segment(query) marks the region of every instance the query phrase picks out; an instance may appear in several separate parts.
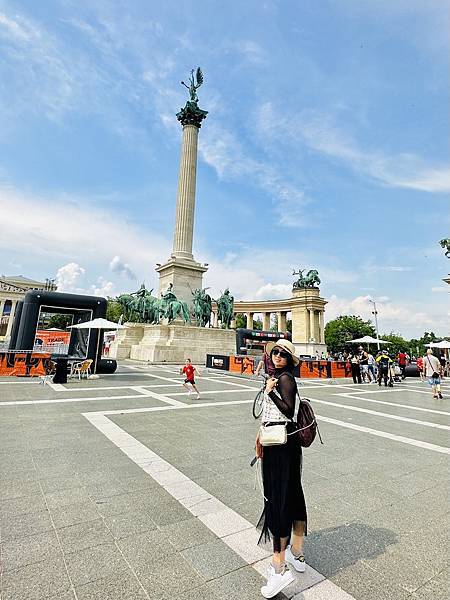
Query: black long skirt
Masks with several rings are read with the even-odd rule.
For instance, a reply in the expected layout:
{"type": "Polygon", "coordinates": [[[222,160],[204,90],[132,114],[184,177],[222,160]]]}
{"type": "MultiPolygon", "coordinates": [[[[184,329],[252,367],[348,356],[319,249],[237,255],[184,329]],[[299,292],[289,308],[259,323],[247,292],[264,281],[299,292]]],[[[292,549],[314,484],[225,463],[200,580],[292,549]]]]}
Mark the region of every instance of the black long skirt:
{"type": "MultiPolygon", "coordinates": [[[[304,495],[301,482],[302,456],[302,449],[300,445],[298,435],[288,435],[286,444],[263,447],[262,472],[264,496],[264,509],[257,525],[261,532],[258,543],[265,543],[272,539],[274,552],[284,551],[290,542],[292,528],[307,535],[307,513],[304,495]]],[[[287,427],[289,433],[295,427],[290,422],[287,427]]]]}

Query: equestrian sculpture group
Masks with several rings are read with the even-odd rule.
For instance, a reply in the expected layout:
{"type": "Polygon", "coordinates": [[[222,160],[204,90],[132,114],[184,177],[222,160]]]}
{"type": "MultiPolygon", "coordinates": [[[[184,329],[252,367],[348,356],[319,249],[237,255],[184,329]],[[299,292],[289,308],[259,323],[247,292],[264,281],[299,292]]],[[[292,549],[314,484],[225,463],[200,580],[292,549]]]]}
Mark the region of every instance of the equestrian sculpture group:
{"type": "MultiPolygon", "coordinates": [[[[124,321],[140,323],[158,324],[164,319],[169,324],[179,317],[186,323],[191,323],[191,315],[187,303],[178,299],[173,290],[173,284],[169,285],[168,289],[158,298],[152,295],[153,289],[148,291],[143,283],[137,292],[119,295],[116,300],[122,308],[124,321]]],[[[197,289],[192,292],[193,300],[193,317],[197,326],[204,327],[211,324],[212,304],[213,300],[205,289],[197,289]]],[[[234,299],[227,288],[220,298],[216,301],[218,309],[218,316],[222,326],[229,328],[232,320],[234,299]]]]}
{"type": "Polygon", "coordinates": [[[312,288],[316,286],[320,285],[321,281],[318,275],[318,271],[314,269],[309,270],[306,276],[302,276],[305,269],[300,269],[297,271],[293,270],[293,275],[299,275],[299,278],[293,284],[293,288],[297,289],[300,288],[312,288]]]}

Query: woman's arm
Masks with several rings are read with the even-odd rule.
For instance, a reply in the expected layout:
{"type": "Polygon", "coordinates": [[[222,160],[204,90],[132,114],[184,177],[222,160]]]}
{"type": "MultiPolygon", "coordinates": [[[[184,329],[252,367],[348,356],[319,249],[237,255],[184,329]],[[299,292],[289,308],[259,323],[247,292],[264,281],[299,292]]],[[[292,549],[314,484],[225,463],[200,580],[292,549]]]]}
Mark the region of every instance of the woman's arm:
{"type": "Polygon", "coordinates": [[[297,386],[294,377],[287,374],[282,374],[278,380],[277,387],[279,395],[274,392],[276,391],[270,391],[268,394],[277,407],[287,418],[292,419],[295,411],[295,403],[297,390],[297,386]]]}

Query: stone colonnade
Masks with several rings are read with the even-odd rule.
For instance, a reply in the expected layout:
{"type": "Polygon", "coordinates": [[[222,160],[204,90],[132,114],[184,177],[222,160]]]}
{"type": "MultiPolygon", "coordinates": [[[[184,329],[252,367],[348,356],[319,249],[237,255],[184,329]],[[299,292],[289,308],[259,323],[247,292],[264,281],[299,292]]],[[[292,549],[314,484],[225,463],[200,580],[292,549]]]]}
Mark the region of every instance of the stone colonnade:
{"type": "Polygon", "coordinates": [[[299,352],[312,353],[325,350],[324,323],[324,313],[326,302],[320,295],[320,290],[316,288],[293,288],[292,297],[287,299],[263,301],[252,301],[234,302],[234,313],[246,315],[246,329],[253,329],[254,314],[262,314],[264,331],[270,330],[271,315],[276,314],[278,331],[286,331],[287,314],[291,313],[292,323],[292,339],[299,352]]]}

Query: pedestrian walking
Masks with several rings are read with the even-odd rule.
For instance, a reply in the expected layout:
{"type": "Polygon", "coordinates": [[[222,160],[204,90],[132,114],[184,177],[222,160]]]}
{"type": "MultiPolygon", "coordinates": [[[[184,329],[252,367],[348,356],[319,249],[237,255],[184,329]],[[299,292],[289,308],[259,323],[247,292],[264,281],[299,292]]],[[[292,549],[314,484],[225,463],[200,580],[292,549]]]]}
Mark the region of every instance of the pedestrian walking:
{"type": "Polygon", "coordinates": [[[402,381],[403,380],[407,377],[406,376],[407,355],[404,351],[400,351],[397,356],[397,361],[400,368],[402,381]]]}
{"type": "Polygon", "coordinates": [[[423,362],[423,357],[418,357],[416,362],[419,373],[419,374],[421,381],[424,381],[423,362]]]}
{"type": "Polygon", "coordinates": [[[431,387],[434,400],[435,399],[442,399],[443,397],[441,391],[441,379],[442,367],[440,362],[438,358],[434,356],[433,352],[430,347],[423,359],[423,364],[424,374],[428,381],[428,382],[431,387]]]}
{"type": "Polygon", "coordinates": [[[349,355],[349,359],[351,367],[351,371],[354,385],[355,384],[357,383],[360,384],[362,383],[361,372],[359,362],[359,358],[358,354],[354,353],[349,355]]]}
{"type": "Polygon", "coordinates": [[[376,371],[376,362],[374,357],[369,351],[368,356],[368,371],[371,378],[371,383],[376,383],[377,378],[376,371]]]}
{"type": "Polygon", "coordinates": [[[392,362],[393,362],[386,350],[382,350],[379,354],[376,359],[378,370],[378,385],[381,386],[382,379],[386,388],[388,385],[388,377],[390,382],[390,370],[392,362]]]}
{"type": "Polygon", "coordinates": [[[186,359],[184,367],[180,370],[180,374],[185,374],[185,379],[183,383],[183,387],[187,389],[190,395],[194,389],[197,394],[197,399],[200,399],[200,394],[195,382],[194,378],[196,374],[200,376],[197,369],[192,365],[190,358],[186,359]]]}
{"type": "Polygon", "coordinates": [[[299,572],[305,572],[305,558],[303,552],[304,537],[307,533],[307,511],[301,481],[302,451],[296,425],[292,420],[294,416],[297,391],[297,385],[292,371],[299,364],[299,360],[295,355],[295,346],[287,340],[281,339],[267,344],[266,351],[274,364],[275,370],[273,376],[266,383],[263,405],[262,421],[264,425],[285,425],[288,434],[286,442],[263,447],[259,440],[259,432],[256,441],[256,456],[262,459],[262,469],[264,504],[264,509],[258,524],[261,534],[258,543],[265,542],[271,539],[273,544],[273,557],[267,573],[267,583],[261,589],[261,594],[266,598],[272,598],[295,580],[289,568],[299,572]]]}

